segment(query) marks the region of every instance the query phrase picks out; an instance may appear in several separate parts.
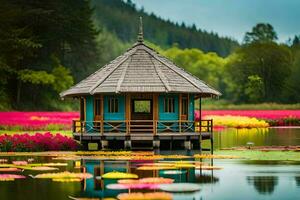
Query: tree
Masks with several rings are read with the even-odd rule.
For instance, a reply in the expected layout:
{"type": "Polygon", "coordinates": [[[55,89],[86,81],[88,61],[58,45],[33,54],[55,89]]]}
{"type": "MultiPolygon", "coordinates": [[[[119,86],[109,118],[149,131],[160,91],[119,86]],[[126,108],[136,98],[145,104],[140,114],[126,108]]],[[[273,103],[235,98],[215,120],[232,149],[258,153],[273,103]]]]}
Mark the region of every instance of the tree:
{"type": "Polygon", "coordinates": [[[294,38],[292,42],[292,47],[294,47],[298,45],[300,45],[300,36],[294,36],[294,38]]]}
{"type": "Polygon", "coordinates": [[[275,42],[273,41],[277,40],[277,34],[274,29],[273,26],[267,23],[258,23],[257,25],[253,27],[251,32],[246,32],[244,39],[245,44],[246,43],[259,42],[275,42]]]}
{"type": "Polygon", "coordinates": [[[98,53],[95,39],[97,34],[92,19],[92,10],[88,0],[68,0],[64,1],[56,0],[46,2],[42,1],[28,1],[18,0],[12,1],[0,0],[0,72],[6,76],[0,76],[0,99],[6,101],[14,109],[26,109],[32,105],[34,109],[49,108],[47,104],[51,101],[59,101],[58,93],[73,83],[73,75],[77,81],[86,76],[94,70],[98,59],[98,53]],[[53,57],[57,59],[53,63],[53,57]]]}
{"type": "Polygon", "coordinates": [[[264,87],[263,83],[262,78],[257,75],[252,75],[248,77],[248,81],[245,90],[245,94],[248,95],[250,101],[254,103],[260,102],[262,101],[262,97],[264,96],[263,92],[264,87]]]}
{"type": "MultiPolygon", "coordinates": [[[[226,65],[227,74],[232,80],[234,89],[231,88],[232,95],[236,101],[249,102],[254,99],[252,98],[249,92],[249,77],[259,77],[262,82],[258,87],[262,87],[262,94],[261,101],[279,101],[283,91],[285,88],[287,80],[291,73],[291,66],[293,61],[293,57],[291,51],[287,46],[283,45],[279,45],[273,42],[258,43],[256,42],[245,46],[239,49],[232,57],[226,65]]],[[[258,84],[260,80],[257,80],[258,84]]]]}

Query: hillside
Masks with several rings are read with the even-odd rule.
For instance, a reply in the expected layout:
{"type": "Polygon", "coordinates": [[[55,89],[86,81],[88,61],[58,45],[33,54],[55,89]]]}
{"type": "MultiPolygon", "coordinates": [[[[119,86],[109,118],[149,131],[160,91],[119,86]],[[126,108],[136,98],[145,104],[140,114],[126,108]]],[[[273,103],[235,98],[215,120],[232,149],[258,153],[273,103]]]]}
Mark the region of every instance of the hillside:
{"type": "Polygon", "coordinates": [[[138,10],[132,2],[130,1],[125,2],[120,0],[92,0],[92,6],[94,9],[96,24],[103,26],[110,32],[114,33],[122,42],[133,42],[137,36],[138,23],[139,15],[143,17],[145,39],[164,48],[170,47],[176,43],[181,48],[198,48],[205,52],[215,52],[219,55],[224,57],[230,54],[239,44],[235,41],[229,38],[221,37],[214,33],[209,33],[203,30],[195,28],[195,26],[189,27],[184,24],[179,25],[179,24],[161,19],[153,14],[146,13],[142,10],[138,10]]]}

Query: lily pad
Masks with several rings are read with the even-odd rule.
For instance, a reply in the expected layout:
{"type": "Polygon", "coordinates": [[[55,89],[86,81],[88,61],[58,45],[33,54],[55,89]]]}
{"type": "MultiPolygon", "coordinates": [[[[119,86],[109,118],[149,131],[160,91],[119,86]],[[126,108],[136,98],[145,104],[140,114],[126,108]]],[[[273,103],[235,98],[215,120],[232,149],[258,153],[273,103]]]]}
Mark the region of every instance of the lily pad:
{"type": "Polygon", "coordinates": [[[140,166],[142,167],[138,167],[137,170],[163,170],[176,169],[176,167],[172,166],[140,166]]]}
{"type": "Polygon", "coordinates": [[[138,178],[138,175],[134,174],[121,172],[115,171],[111,172],[109,172],[103,175],[102,176],[103,179],[125,179],[138,178]]]}
{"type": "Polygon", "coordinates": [[[9,168],[0,168],[0,172],[17,172],[22,171],[20,169],[12,167],[7,167],[9,168]]]}
{"type": "Polygon", "coordinates": [[[171,200],[173,198],[171,194],[163,192],[154,192],[150,193],[123,193],[118,195],[117,198],[120,200],[153,200],[171,200]]]}
{"type": "Polygon", "coordinates": [[[93,176],[92,174],[86,173],[81,173],[69,172],[65,171],[67,172],[50,173],[39,174],[33,177],[35,178],[39,178],[54,179],[72,178],[87,179],[92,178],[93,176]]]}
{"type": "Polygon", "coordinates": [[[197,167],[197,169],[206,170],[219,170],[223,169],[223,167],[215,166],[204,166],[206,165],[197,167]]]}
{"type": "Polygon", "coordinates": [[[187,171],[177,170],[165,170],[167,171],[163,171],[162,174],[169,175],[176,175],[185,174],[186,172],[187,171]]]}
{"type": "Polygon", "coordinates": [[[16,179],[22,179],[26,178],[26,176],[13,174],[0,174],[0,181],[14,181],[16,179]]]}
{"type": "Polygon", "coordinates": [[[169,192],[195,192],[200,190],[201,189],[200,185],[191,183],[175,183],[171,184],[163,184],[159,186],[161,190],[169,192]]]}
{"type": "Polygon", "coordinates": [[[49,171],[60,170],[58,168],[43,166],[39,166],[35,167],[30,167],[22,168],[26,170],[39,171],[49,171]]]}
{"type": "Polygon", "coordinates": [[[149,184],[143,183],[127,184],[123,184],[117,183],[119,184],[109,184],[105,187],[108,189],[118,190],[131,189],[143,189],[141,190],[148,189],[153,190],[155,189],[159,189],[158,184],[149,184]]]}
{"type": "Polygon", "coordinates": [[[79,182],[83,180],[80,178],[53,178],[52,181],[57,182],[79,182]]]}
{"type": "Polygon", "coordinates": [[[26,165],[29,163],[26,161],[13,161],[12,163],[15,165],[21,166],[26,165]]]}
{"type": "Polygon", "coordinates": [[[169,184],[174,182],[174,179],[169,178],[157,177],[150,177],[146,178],[143,178],[138,181],[142,183],[155,184],[169,184]]]}

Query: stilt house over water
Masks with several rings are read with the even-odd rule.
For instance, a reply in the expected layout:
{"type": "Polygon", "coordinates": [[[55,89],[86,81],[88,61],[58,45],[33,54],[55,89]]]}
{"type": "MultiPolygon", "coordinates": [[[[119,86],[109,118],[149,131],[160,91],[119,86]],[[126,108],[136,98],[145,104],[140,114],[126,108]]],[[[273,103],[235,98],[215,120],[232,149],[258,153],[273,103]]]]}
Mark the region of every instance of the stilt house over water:
{"type": "Polygon", "coordinates": [[[196,77],[177,66],[172,62],[158,53],[143,42],[143,31],[141,22],[137,42],[129,49],[124,53],[83,80],[69,89],[61,93],[62,98],[72,97],[78,99],[80,104],[80,120],[73,120],[73,135],[75,139],[79,140],[85,145],[91,142],[98,143],[101,148],[113,144],[121,149],[142,146],[143,148],[147,142],[152,147],[158,147],[161,145],[178,145],[189,149],[199,147],[201,140],[209,138],[212,143],[212,120],[205,120],[201,119],[201,98],[214,97],[221,95],[218,91],[196,77]],[[195,102],[199,102],[200,112],[200,119],[195,121],[194,113],[195,109],[195,102]]]}

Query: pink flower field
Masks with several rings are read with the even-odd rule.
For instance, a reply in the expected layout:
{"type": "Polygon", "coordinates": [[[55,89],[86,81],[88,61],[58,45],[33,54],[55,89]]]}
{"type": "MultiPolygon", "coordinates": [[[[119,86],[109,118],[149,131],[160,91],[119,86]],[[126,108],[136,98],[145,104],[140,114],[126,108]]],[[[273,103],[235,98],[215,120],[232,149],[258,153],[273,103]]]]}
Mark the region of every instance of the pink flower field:
{"type": "Polygon", "coordinates": [[[4,127],[4,129],[8,127],[18,127],[22,130],[45,130],[50,125],[59,125],[60,129],[69,129],[71,128],[72,120],[74,119],[78,119],[79,117],[79,113],[77,112],[0,112],[0,126],[4,127]]]}
{"type": "MultiPolygon", "coordinates": [[[[275,120],[287,118],[296,118],[300,119],[300,110],[206,110],[202,111],[202,113],[203,116],[211,115],[226,116],[224,115],[239,116],[254,117],[256,118],[270,120],[275,120]]],[[[196,118],[199,116],[199,112],[197,111],[195,112],[196,118]]]]}
{"type": "MultiPolygon", "coordinates": [[[[55,130],[71,130],[72,120],[79,118],[79,112],[0,112],[0,129],[5,130],[31,131],[42,130],[46,131],[55,130]]],[[[203,118],[213,116],[221,116],[225,118],[229,118],[226,116],[239,116],[259,119],[261,120],[265,120],[272,126],[296,125],[300,125],[300,110],[204,110],[202,112],[203,118]]],[[[195,115],[196,120],[199,119],[199,112],[196,110],[195,115]]]]}
{"type": "Polygon", "coordinates": [[[37,133],[33,135],[25,134],[4,135],[0,135],[0,151],[3,152],[17,152],[24,151],[22,152],[37,151],[47,151],[70,150],[75,150],[79,149],[79,145],[76,141],[69,137],[61,135],[62,134],[52,134],[48,132],[46,133],[40,134],[42,133],[37,133]]]}

